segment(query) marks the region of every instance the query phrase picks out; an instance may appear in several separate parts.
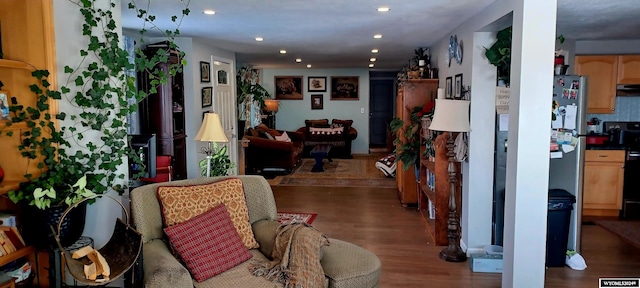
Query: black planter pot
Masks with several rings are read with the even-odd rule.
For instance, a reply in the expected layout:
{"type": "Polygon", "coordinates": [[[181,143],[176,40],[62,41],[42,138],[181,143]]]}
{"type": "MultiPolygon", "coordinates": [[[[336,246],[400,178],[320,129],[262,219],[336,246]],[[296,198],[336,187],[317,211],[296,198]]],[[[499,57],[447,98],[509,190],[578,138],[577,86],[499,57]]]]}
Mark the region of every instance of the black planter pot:
{"type": "MultiPolygon", "coordinates": [[[[22,222],[23,229],[22,233],[25,241],[28,245],[32,245],[38,248],[58,247],[57,246],[51,227],[57,232],[58,222],[67,208],[66,204],[61,206],[53,206],[46,210],[42,210],[32,206],[23,207],[24,214],[22,222]]],[[[86,214],[86,202],[83,202],[67,214],[64,219],[60,231],[60,242],[63,247],[69,246],[77,241],[82,235],[84,229],[86,214]]]]}

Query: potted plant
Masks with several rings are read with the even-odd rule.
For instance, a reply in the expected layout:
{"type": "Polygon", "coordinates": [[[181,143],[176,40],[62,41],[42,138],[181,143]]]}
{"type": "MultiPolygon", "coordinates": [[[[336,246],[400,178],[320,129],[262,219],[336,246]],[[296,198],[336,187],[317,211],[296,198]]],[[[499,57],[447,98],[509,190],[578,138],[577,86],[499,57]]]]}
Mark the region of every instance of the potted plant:
{"type": "Polygon", "coordinates": [[[396,134],[396,138],[394,141],[396,157],[396,161],[402,161],[404,171],[417,164],[418,164],[420,145],[422,145],[422,139],[420,134],[422,118],[424,116],[433,116],[435,105],[435,101],[431,101],[422,106],[415,106],[412,110],[409,123],[404,123],[404,121],[398,117],[393,118],[390,124],[391,131],[396,134]]]}
{"type": "Polygon", "coordinates": [[[491,64],[495,65],[497,67],[498,79],[499,82],[502,81],[507,85],[509,84],[510,78],[511,51],[512,41],[512,26],[504,29],[497,32],[496,37],[496,42],[492,46],[488,48],[484,47],[485,51],[485,55],[491,64]]]}
{"type": "MultiPolygon", "coordinates": [[[[237,99],[238,109],[239,130],[242,134],[246,129],[245,121],[250,120],[252,107],[257,106],[259,112],[265,105],[265,99],[271,98],[271,96],[266,89],[260,85],[259,72],[258,70],[249,65],[245,65],[237,71],[236,78],[238,101],[237,99]]],[[[243,138],[241,134],[239,138],[243,138]]]]}
{"type": "MultiPolygon", "coordinates": [[[[124,192],[127,169],[122,169],[127,156],[139,161],[138,154],[128,146],[127,133],[129,125],[125,118],[132,112],[137,110],[137,102],[147,95],[137,92],[134,79],[126,72],[135,69],[151,69],[158,62],[167,60],[162,49],[154,57],[148,58],[141,51],[137,51],[134,64],[130,62],[128,53],[121,46],[112,11],[120,8],[113,4],[107,8],[96,8],[93,0],[70,1],[78,6],[78,12],[83,15],[83,33],[87,38],[87,46],[78,52],[81,59],[75,67],[65,66],[64,71],[68,80],[59,90],[53,90],[48,80],[49,70],[35,70],[31,73],[36,82],[28,87],[35,95],[36,102],[33,106],[20,103],[10,106],[11,117],[6,126],[24,122],[28,128],[20,130],[20,144],[18,148],[24,158],[37,163],[38,174],[24,174],[25,179],[16,190],[8,191],[8,196],[13,202],[23,205],[27,211],[22,214],[27,217],[38,216],[37,209],[49,214],[48,219],[57,223],[60,215],[69,205],[85,198],[111,191],[124,192]],[[51,109],[53,102],[64,100],[80,113],[71,115],[51,109]]],[[[151,25],[155,17],[131,2],[127,8],[137,10],[138,17],[151,25]]],[[[177,27],[175,31],[163,31],[174,48],[173,39],[178,33],[177,27]]],[[[151,71],[155,77],[154,81],[165,81],[168,76],[156,71],[151,71]]],[[[33,228],[39,233],[50,231],[46,224],[43,229],[33,228]]],[[[11,131],[0,131],[4,137],[14,136],[11,131]]],[[[182,68],[180,64],[171,69],[172,73],[182,68]]],[[[189,11],[186,7],[180,17],[188,15],[189,11]]],[[[45,222],[41,219],[31,219],[33,223],[45,222]]],[[[25,225],[25,228],[32,228],[37,225],[25,225]]],[[[80,217],[84,226],[84,212],[80,217]]],[[[142,29],[140,33],[144,34],[146,30],[142,29]]]]}
{"type": "Polygon", "coordinates": [[[233,162],[232,163],[227,153],[227,146],[222,146],[219,150],[216,143],[214,141],[213,145],[211,159],[209,162],[207,158],[202,159],[199,163],[199,166],[201,170],[201,176],[206,176],[208,168],[206,163],[209,163],[210,167],[210,177],[219,176],[227,176],[229,169],[236,167],[233,162]]]}

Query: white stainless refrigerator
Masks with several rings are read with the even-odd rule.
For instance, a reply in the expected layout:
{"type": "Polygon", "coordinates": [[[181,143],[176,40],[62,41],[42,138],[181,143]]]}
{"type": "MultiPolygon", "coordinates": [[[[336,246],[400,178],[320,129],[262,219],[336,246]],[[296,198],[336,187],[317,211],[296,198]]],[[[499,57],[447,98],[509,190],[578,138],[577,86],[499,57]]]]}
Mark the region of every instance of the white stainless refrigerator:
{"type": "Polygon", "coordinates": [[[586,143],[586,130],[587,80],[585,76],[565,75],[559,75],[554,77],[553,99],[556,110],[554,111],[556,120],[552,120],[551,135],[551,142],[557,144],[557,152],[551,152],[549,172],[549,189],[564,189],[576,197],[576,202],[573,207],[569,231],[568,248],[580,251],[580,244],[583,184],[583,166],[586,143]]]}

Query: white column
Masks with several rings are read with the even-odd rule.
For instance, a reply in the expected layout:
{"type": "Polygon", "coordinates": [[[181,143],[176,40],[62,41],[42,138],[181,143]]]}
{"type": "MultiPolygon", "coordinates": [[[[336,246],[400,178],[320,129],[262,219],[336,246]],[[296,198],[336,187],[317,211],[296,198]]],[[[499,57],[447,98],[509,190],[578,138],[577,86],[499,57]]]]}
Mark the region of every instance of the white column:
{"type": "Polygon", "coordinates": [[[557,0],[516,0],[513,13],[513,29],[511,75],[511,88],[509,142],[507,161],[504,255],[504,270],[501,287],[544,287],[545,273],[546,227],[549,159],[550,109],[552,98],[553,66],[553,55],[555,42],[557,0]]]}

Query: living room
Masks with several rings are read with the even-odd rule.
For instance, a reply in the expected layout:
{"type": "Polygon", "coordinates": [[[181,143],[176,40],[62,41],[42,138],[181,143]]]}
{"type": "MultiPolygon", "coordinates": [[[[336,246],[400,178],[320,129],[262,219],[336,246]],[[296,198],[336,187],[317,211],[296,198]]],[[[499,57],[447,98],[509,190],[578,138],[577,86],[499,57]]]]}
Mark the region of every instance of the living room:
{"type": "MultiPolygon", "coordinates": [[[[470,175],[465,178],[464,206],[462,223],[463,241],[469,247],[477,247],[488,241],[491,219],[486,207],[490,207],[490,196],[487,191],[491,191],[491,172],[486,167],[493,149],[492,141],[487,141],[486,135],[491,135],[492,125],[486,125],[486,119],[492,119],[492,101],[472,101],[472,131],[470,153],[474,159],[463,165],[462,175],[470,175]]],[[[514,286],[529,278],[529,270],[535,271],[535,287],[541,287],[540,281],[544,281],[544,269],[539,255],[544,243],[531,243],[520,238],[545,230],[541,223],[546,211],[546,197],[540,197],[539,190],[547,190],[540,183],[549,176],[543,171],[532,171],[526,167],[519,167],[513,176],[513,188],[523,200],[518,200],[512,204],[511,211],[515,211],[512,226],[514,250],[505,254],[510,255],[515,271],[509,270],[504,277],[516,277],[502,281],[504,287],[514,286]],[[534,268],[530,270],[530,259],[535,259],[534,268]],[[514,260],[516,254],[533,256],[520,256],[514,260]]],[[[447,49],[449,37],[445,37],[432,46],[433,58],[432,64],[440,68],[441,79],[460,73],[465,73],[464,83],[473,87],[473,95],[480,99],[484,95],[494,95],[495,85],[483,79],[495,78],[496,74],[482,71],[496,71],[489,63],[482,64],[481,46],[491,44],[492,32],[475,33],[479,27],[484,27],[514,11],[509,20],[523,31],[516,35],[527,35],[527,25],[522,20],[525,3],[515,4],[498,1],[459,27],[451,30],[448,34],[455,34],[465,43],[474,43],[472,49],[467,50],[461,65],[453,65],[449,68],[445,68],[443,55],[447,49]]],[[[531,167],[546,166],[543,162],[548,152],[538,148],[544,143],[540,139],[548,130],[548,125],[526,119],[525,107],[541,114],[548,112],[548,99],[537,100],[538,95],[549,92],[523,83],[521,88],[515,84],[511,87],[520,89],[522,119],[511,122],[519,125],[519,133],[523,134],[513,145],[519,153],[512,155],[513,165],[525,165],[531,167]]],[[[361,97],[355,101],[330,101],[324,100],[324,110],[331,111],[331,118],[352,119],[360,134],[354,144],[353,153],[368,154],[368,118],[367,113],[360,113],[360,109],[369,107],[366,97],[361,97]]],[[[201,84],[198,80],[199,67],[191,65],[205,59],[209,59],[212,54],[235,60],[233,52],[218,48],[201,39],[185,37],[180,44],[188,56],[186,70],[191,71],[190,76],[194,84],[185,93],[191,95],[199,95],[201,84]]],[[[263,85],[270,90],[274,90],[272,77],[280,75],[315,76],[358,76],[362,95],[368,95],[368,69],[286,69],[264,68],[263,73],[263,85]]],[[[305,119],[323,118],[326,114],[310,109],[309,100],[298,101],[282,101],[276,124],[279,129],[294,130],[303,125],[305,119]]],[[[546,37],[537,44],[546,48],[539,54],[523,50],[527,44],[514,42],[514,53],[523,53],[517,59],[516,70],[523,70],[521,78],[535,78],[549,67],[540,67],[536,64],[554,49],[556,43],[553,37],[546,37]]],[[[64,40],[56,41],[58,54],[57,63],[65,63],[65,57],[72,58],[72,55],[62,55],[68,50],[64,45],[74,43],[72,36],[66,35],[64,40]]],[[[198,154],[199,144],[194,141],[188,141],[188,160],[193,163],[197,162],[202,156],[198,154]]],[[[187,128],[187,135],[195,135],[201,121],[201,113],[193,113],[187,128]]],[[[566,49],[589,53],[588,43],[582,42],[568,41],[566,49]]],[[[615,45],[621,42],[610,41],[600,45],[615,46],[607,53],[629,53],[626,47],[638,47],[631,45],[615,45]]],[[[56,23],[56,29],[73,31],[74,23],[56,23]]],[[[201,109],[199,97],[194,97],[189,105],[193,112],[201,109]]],[[[187,175],[199,175],[198,167],[191,165],[187,175]]],[[[366,235],[350,235],[354,239],[359,239],[360,243],[367,243],[366,235]]],[[[106,240],[110,233],[97,230],[89,233],[102,234],[106,240]]],[[[89,222],[96,222],[95,215],[105,213],[101,209],[99,213],[94,211],[89,222]]],[[[298,210],[307,207],[286,204],[288,208],[298,210]]],[[[555,26],[545,27],[545,33],[554,33],[555,26]]],[[[555,4],[546,3],[548,11],[555,11],[555,4]]],[[[105,208],[105,210],[117,215],[117,209],[105,208]]],[[[420,225],[406,227],[410,229],[420,229],[420,225]]],[[[382,283],[394,283],[399,286],[403,283],[388,281],[382,283]]],[[[538,17],[544,17],[545,12],[539,12],[538,17]]],[[[393,274],[386,274],[387,279],[393,278],[393,274]]],[[[590,279],[597,282],[597,277],[592,275],[590,279]]],[[[343,229],[348,230],[350,225],[344,225],[343,229]]],[[[67,13],[56,11],[63,14],[68,19],[67,13]]],[[[489,282],[496,283],[495,277],[489,282]]],[[[452,284],[447,279],[443,283],[452,284]]],[[[431,268],[438,269],[440,265],[431,268]]]]}

